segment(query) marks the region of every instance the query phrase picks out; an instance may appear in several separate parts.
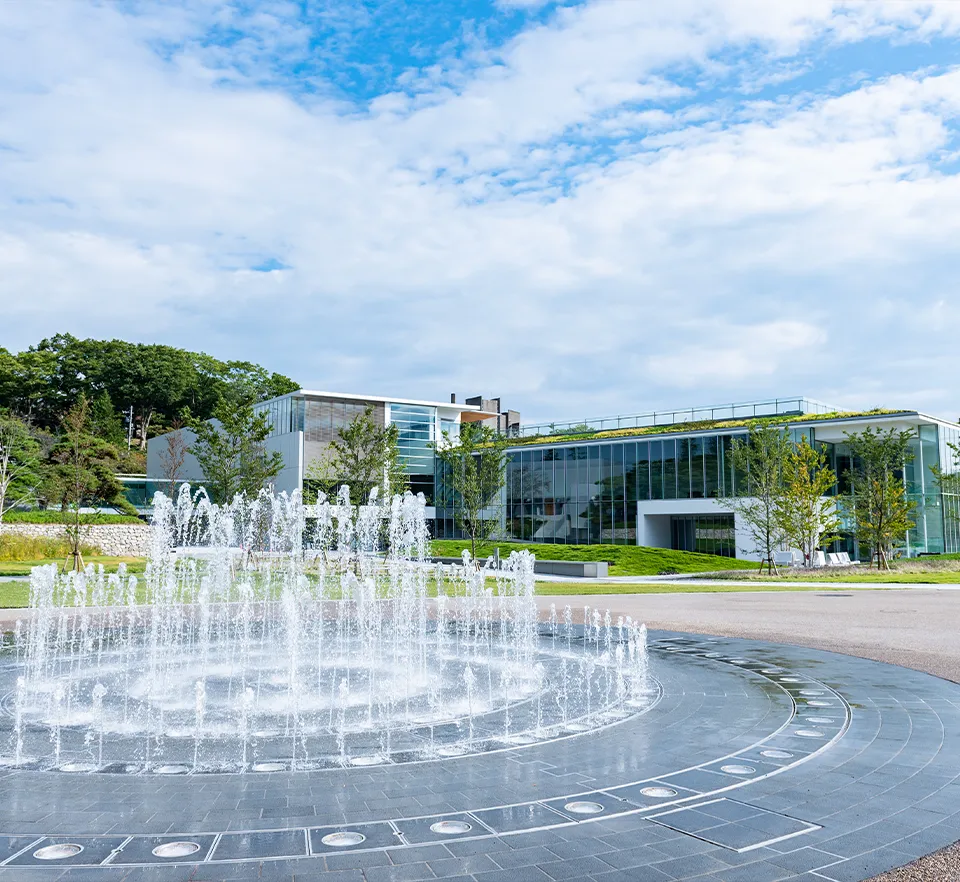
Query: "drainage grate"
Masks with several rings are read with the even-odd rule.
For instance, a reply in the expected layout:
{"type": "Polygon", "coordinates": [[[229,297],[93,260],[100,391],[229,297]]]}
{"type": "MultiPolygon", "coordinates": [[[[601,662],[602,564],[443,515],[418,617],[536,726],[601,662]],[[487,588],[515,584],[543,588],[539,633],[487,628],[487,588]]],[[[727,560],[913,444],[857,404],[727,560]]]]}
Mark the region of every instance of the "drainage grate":
{"type": "Polygon", "coordinates": [[[749,851],[819,829],[818,825],[725,798],[721,798],[691,806],[659,813],[647,817],[656,823],[710,843],[740,853],[749,851]]]}

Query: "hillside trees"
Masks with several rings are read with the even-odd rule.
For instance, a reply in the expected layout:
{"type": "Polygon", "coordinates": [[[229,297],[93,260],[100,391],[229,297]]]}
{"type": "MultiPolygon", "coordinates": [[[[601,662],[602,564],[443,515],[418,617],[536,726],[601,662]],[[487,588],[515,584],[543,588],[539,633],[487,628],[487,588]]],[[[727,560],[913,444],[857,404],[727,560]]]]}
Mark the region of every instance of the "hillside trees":
{"type": "Polygon", "coordinates": [[[26,422],[0,410],[0,524],[6,512],[18,506],[35,500],[38,486],[42,483],[42,449],[26,422]]]}
{"type": "Polygon", "coordinates": [[[247,361],[221,361],[208,355],[157,344],[145,344],[116,340],[82,340],[68,334],[57,334],[16,355],[0,349],[0,406],[29,419],[36,427],[56,431],[65,415],[82,397],[98,405],[105,393],[120,414],[134,407],[134,436],[139,447],[144,450],[149,436],[169,426],[187,407],[196,418],[209,419],[219,399],[235,388],[243,388],[245,394],[258,402],[299,388],[291,379],[247,361]]]}

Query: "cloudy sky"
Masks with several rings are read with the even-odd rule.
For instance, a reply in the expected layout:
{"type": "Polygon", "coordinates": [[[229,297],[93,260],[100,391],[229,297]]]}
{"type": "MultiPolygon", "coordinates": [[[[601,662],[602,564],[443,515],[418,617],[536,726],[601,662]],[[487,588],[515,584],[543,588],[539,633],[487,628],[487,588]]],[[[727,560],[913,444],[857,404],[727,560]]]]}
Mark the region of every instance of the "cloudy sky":
{"type": "Polygon", "coordinates": [[[303,0],[299,2],[5,0],[0,9],[0,345],[15,351],[56,332],[167,343],[260,362],[311,388],[444,398],[450,393],[498,395],[531,420],[571,418],[800,393],[844,406],[908,406],[955,418],[960,412],[960,2],[785,0],[570,0],[303,0]]]}

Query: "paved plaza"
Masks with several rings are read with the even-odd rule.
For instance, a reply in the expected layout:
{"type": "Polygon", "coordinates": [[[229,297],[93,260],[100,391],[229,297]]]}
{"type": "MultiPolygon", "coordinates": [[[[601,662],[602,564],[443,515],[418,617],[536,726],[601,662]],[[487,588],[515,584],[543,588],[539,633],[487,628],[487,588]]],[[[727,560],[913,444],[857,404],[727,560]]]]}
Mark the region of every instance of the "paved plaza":
{"type": "Polygon", "coordinates": [[[242,775],[142,776],[7,770],[0,779],[0,879],[208,880],[257,879],[403,880],[454,879],[466,882],[582,879],[614,881],[647,880],[858,882],[960,840],[960,686],[921,671],[794,644],[831,643],[854,652],[868,643],[879,656],[885,638],[893,657],[918,669],[939,653],[938,674],[960,669],[947,632],[960,596],[943,591],[859,592],[850,597],[790,594],[641,596],[555,600],[627,613],[679,630],[650,630],[655,703],[635,715],[592,732],[485,754],[375,767],[242,775]],[[44,860],[44,848],[82,845],[76,855],[44,860]],[[740,636],[766,627],[762,641],[740,636]],[[730,632],[730,636],[696,636],[696,631],[730,632]],[[174,843],[173,856],[157,856],[174,843]]]}

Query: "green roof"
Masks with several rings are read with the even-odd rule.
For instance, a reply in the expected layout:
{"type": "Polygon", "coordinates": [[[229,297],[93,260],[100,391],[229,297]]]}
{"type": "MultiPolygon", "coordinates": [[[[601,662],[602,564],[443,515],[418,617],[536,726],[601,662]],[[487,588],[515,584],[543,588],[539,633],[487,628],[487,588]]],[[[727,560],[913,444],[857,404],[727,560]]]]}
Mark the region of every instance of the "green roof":
{"type": "Polygon", "coordinates": [[[586,430],[582,432],[561,431],[555,434],[510,438],[510,447],[602,440],[631,437],[670,434],[687,434],[730,429],[748,429],[753,426],[799,424],[837,420],[844,420],[871,416],[905,414],[914,412],[895,409],[876,408],[866,411],[838,411],[819,414],[776,415],[738,419],[696,421],[666,425],[604,430],[586,430]]]}

